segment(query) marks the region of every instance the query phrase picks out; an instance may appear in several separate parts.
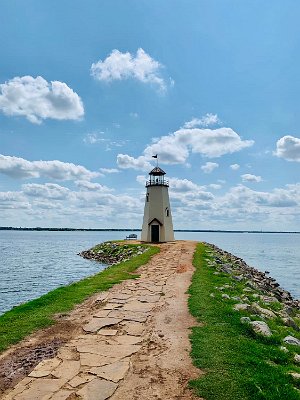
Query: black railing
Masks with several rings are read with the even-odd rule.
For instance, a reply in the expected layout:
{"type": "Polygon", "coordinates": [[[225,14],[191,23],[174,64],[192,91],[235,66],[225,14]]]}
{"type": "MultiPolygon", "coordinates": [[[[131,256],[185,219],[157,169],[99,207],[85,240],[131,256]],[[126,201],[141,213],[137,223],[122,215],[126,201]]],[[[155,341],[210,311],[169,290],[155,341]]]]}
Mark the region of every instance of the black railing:
{"type": "Polygon", "coordinates": [[[153,180],[149,180],[147,181],[146,182],[146,187],[153,186],[164,186],[169,187],[169,181],[167,180],[157,180],[159,181],[153,180]]]}

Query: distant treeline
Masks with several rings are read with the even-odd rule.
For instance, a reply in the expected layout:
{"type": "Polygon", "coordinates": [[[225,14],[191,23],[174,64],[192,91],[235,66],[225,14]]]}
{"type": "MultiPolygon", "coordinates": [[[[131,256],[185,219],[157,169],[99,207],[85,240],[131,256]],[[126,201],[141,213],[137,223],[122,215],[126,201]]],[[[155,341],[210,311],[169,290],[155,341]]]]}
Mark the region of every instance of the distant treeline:
{"type": "MultiPolygon", "coordinates": [[[[54,228],[36,227],[32,228],[28,227],[0,227],[0,230],[7,230],[30,231],[123,231],[128,232],[137,231],[141,231],[141,229],[127,228],[94,228],[96,229],[90,228],[54,228]]],[[[212,230],[190,229],[175,229],[174,232],[202,232],[207,233],[211,232],[218,233],[273,233],[296,234],[300,234],[300,231],[265,231],[259,230],[261,231],[253,230],[212,230]]]]}

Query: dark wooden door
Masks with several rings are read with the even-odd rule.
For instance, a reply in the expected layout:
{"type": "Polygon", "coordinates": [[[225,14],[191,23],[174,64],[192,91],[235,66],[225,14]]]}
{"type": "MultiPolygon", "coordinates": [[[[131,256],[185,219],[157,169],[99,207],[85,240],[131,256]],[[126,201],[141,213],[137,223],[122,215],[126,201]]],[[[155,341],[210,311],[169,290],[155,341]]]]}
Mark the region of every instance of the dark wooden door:
{"type": "Polygon", "coordinates": [[[159,225],[151,225],[151,242],[159,242],[159,225]]]}

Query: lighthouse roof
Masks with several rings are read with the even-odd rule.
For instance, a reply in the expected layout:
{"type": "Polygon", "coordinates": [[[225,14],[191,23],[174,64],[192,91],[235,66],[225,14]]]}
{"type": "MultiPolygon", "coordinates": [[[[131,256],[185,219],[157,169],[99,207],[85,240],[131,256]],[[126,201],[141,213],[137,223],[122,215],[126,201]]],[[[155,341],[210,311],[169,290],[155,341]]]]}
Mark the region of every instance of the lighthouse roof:
{"type": "Polygon", "coordinates": [[[150,175],[156,175],[156,176],[160,175],[164,175],[167,173],[163,171],[160,167],[157,166],[151,170],[149,174],[150,175]]]}

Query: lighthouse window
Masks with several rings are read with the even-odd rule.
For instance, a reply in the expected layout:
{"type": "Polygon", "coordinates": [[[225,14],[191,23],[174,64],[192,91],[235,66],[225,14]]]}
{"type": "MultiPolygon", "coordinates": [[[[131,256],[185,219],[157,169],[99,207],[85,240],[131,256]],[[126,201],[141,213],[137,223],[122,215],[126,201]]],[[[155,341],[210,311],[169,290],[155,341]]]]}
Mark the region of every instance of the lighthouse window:
{"type": "Polygon", "coordinates": [[[146,196],[146,202],[149,202],[149,193],[147,193],[146,196]]]}
{"type": "Polygon", "coordinates": [[[165,213],[166,217],[169,217],[169,210],[168,206],[165,210],[165,213]]]}

